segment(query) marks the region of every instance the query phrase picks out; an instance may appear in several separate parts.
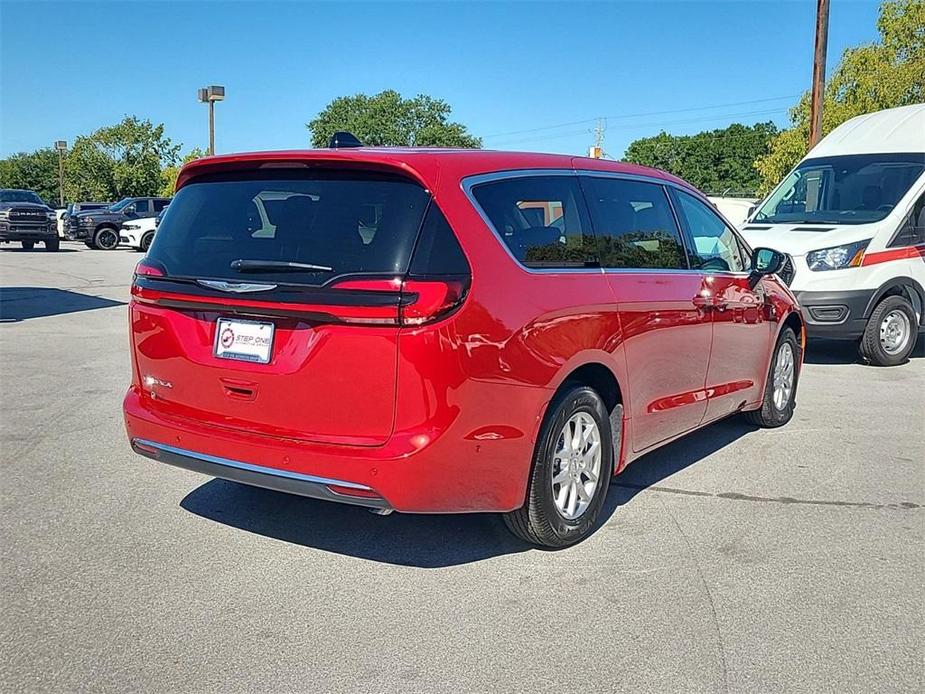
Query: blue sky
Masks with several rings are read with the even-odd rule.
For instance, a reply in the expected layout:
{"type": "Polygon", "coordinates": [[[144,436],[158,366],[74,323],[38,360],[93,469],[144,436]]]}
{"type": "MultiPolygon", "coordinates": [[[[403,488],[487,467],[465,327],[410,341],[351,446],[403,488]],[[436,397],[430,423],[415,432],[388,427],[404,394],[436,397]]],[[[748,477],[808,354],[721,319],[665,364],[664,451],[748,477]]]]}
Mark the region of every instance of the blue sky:
{"type": "MultiPolygon", "coordinates": [[[[207,108],[196,101],[196,88],[212,83],[226,85],[227,99],[216,107],[217,152],[307,147],[309,135],[304,125],[335,96],[393,88],[408,96],[423,92],[450,102],[454,119],[463,122],[491,148],[584,153],[593,139],[594,118],[606,116],[605,151],[619,159],[629,141],[664,130],[679,134],[763,120],[787,123],[787,110],[811,80],[815,1],[645,2],[367,3],[353,2],[11,2],[0,0],[0,156],[69,140],[132,114],[166,124],[168,135],[188,149],[207,144],[207,108]]],[[[876,40],[877,2],[832,0],[829,39],[829,69],[846,47],[876,40]]]]}

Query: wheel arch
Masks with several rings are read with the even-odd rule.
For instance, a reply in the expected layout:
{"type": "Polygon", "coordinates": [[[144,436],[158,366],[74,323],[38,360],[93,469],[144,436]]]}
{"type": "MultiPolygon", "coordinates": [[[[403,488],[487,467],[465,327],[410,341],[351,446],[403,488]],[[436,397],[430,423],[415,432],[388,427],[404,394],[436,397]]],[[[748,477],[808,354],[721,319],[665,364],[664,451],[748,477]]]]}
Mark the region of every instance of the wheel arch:
{"type": "Polygon", "coordinates": [[[925,325],[925,290],[919,282],[909,276],[897,276],[884,283],[873,295],[864,312],[864,318],[868,319],[877,305],[886,297],[895,295],[902,296],[910,302],[918,317],[920,326],[925,325]]]}

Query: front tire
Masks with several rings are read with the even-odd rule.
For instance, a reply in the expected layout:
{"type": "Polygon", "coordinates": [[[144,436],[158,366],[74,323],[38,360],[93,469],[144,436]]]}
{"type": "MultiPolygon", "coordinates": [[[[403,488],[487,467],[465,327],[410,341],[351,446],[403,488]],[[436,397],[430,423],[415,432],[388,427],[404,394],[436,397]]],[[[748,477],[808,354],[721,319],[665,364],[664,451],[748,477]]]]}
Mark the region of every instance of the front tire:
{"type": "Polygon", "coordinates": [[[861,356],[870,363],[877,366],[895,366],[905,362],[914,348],[917,336],[917,318],[911,304],[903,296],[893,295],[883,299],[873,310],[859,345],[861,356]]]}
{"type": "Polygon", "coordinates": [[[32,250],[34,247],[34,241],[21,241],[21,245],[23,249],[28,250],[32,250]]]}
{"type": "Polygon", "coordinates": [[[776,428],[784,425],[792,418],[795,407],[795,398],[800,366],[802,362],[800,344],[793,330],[786,326],[780,333],[775,347],[761,408],[744,414],[751,423],[763,428],[776,428]]]}
{"type": "Polygon", "coordinates": [[[102,250],[114,250],[118,247],[119,241],[119,235],[117,231],[110,227],[103,227],[96,232],[93,238],[93,247],[102,250]]]}
{"type": "Polygon", "coordinates": [[[45,250],[49,252],[57,252],[60,247],[60,238],[45,240],[44,244],[45,250]]]}
{"type": "Polygon", "coordinates": [[[153,240],[154,236],[154,232],[147,232],[141,239],[139,246],[139,250],[146,254],[153,240]]]}
{"type": "Polygon", "coordinates": [[[577,543],[591,533],[602,507],[613,471],[614,448],[610,417],[599,394],[592,388],[576,384],[565,389],[551,402],[536,445],[524,507],[504,515],[505,524],[517,536],[529,543],[547,548],[561,548],[577,543]]]}

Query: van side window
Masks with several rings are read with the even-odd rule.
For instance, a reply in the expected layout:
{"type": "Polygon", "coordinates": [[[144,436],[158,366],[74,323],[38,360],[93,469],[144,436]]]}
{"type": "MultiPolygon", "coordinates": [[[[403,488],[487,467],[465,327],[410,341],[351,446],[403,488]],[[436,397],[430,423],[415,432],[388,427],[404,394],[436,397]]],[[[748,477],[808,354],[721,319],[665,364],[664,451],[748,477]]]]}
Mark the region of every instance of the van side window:
{"type": "Polygon", "coordinates": [[[742,247],[735,233],[709,206],[690,194],[677,190],[671,190],[682,225],[687,233],[690,264],[692,268],[715,272],[745,272],[747,265],[743,258],[742,247]]]}
{"type": "Polygon", "coordinates": [[[526,176],[489,182],[473,187],[473,196],[512,255],[526,266],[536,268],[561,268],[584,267],[597,263],[597,254],[577,176],[526,176]]]}
{"type": "Polygon", "coordinates": [[[469,264],[447,220],[435,202],[431,202],[426,214],[412,258],[409,274],[413,276],[432,276],[463,275],[471,273],[469,264]]]}
{"type": "Polygon", "coordinates": [[[601,264],[608,268],[644,268],[687,269],[682,239],[663,186],[651,183],[608,177],[582,176],[582,182],[589,205],[594,231],[599,243],[601,264]]]}
{"type": "Polygon", "coordinates": [[[888,247],[901,247],[925,244],[925,195],[923,193],[913,207],[911,214],[905,220],[890,243],[888,247]]]}

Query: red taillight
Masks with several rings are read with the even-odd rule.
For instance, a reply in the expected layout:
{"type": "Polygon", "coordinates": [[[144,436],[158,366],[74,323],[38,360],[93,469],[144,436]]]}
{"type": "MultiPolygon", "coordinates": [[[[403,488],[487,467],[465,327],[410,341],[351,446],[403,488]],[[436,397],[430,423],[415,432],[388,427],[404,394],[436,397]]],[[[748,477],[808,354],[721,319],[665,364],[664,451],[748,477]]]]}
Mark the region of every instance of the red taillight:
{"type": "Polygon", "coordinates": [[[408,280],[403,283],[403,300],[401,312],[402,325],[420,325],[440,318],[458,306],[464,297],[467,287],[467,283],[460,280],[408,280]]]}
{"type": "Polygon", "coordinates": [[[134,276],[165,277],[166,273],[163,267],[158,263],[145,259],[143,259],[137,263],[134,272],[134,276]]]}
{"type": "Polygon", "coordinates": [[[401,292],[399,319],[400,325],[417,326],[439,319],[460,305],[468,288],[468,281],[460,279],[411,279],[403,281],[395,279],[349,280],[336,283],[333,288],[366,291],[401,292]]]}

